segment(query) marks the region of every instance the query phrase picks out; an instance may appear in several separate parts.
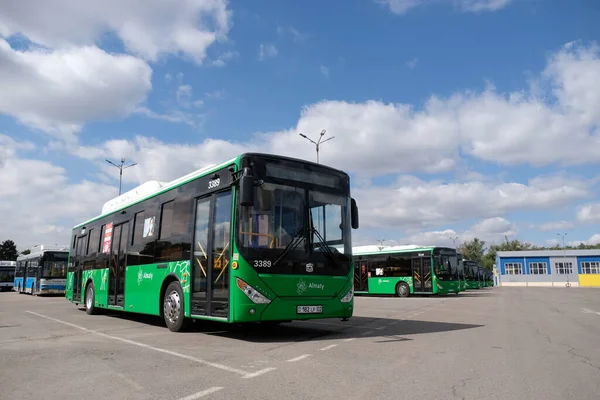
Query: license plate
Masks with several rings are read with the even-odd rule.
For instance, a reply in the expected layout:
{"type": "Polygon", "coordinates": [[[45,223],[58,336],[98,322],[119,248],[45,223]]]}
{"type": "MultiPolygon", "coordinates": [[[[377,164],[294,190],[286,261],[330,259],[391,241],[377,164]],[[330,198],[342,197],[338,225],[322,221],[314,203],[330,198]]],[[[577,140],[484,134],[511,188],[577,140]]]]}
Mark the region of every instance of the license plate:
{"type": "Polygon", "coordinates": [[[320,305],[318,306],[297,306],[297,313],[300,314],[318,314],[322,313],[322,306],[320,305]]]}

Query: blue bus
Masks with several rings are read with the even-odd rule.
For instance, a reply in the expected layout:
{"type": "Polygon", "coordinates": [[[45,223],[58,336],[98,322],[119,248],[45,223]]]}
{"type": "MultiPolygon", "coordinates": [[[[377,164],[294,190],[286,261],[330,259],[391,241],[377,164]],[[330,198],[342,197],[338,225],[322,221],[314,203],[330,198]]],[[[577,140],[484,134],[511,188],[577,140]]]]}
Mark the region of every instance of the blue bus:
{"type": "Polygon", "coordinates": [[[26,255],[21,255],[17,258],[14,281],[14,290],[20,293],[29,293],[33,295],[54,293],[61,294],[65,294],[67,264],[69,255],[68,246],[53,246],[37,245],[30,249],[30,253],[26,255]]]}
{"type": "Polygon", "coordinates": [[[13,289],[15,269],[16,267],[16,262],[12,261],[0,260],[0,291],[12,290],[13,289]]]}

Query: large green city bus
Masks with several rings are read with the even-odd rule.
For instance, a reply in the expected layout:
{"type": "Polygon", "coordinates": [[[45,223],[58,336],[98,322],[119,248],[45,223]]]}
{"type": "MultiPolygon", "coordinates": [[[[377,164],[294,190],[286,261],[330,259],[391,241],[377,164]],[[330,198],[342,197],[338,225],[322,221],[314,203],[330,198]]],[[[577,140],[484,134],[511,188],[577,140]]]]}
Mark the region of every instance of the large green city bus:
{"type": "Polygon", "coordinates": [[[355,293],[373,294],[394,294],[400,297],[406,297],[412,294],[438,294],[459,293],[461,289],[456,250],[451,248],[410,245],[404,246],[378,246],[370,245],[356,247],[352,250],[355,268],[354,281],[354,287],[355,293]]]}
{"type": "Polygon", "coordinates": [[[71,239],[66,298],[77,304],[83,303],[89,315],[100,309],[112,309],[161,316],[170,331],[181,331],[184,322],[196,318],[234,323],[245,322],[277,322],[323,318],[350,318],[353,313],[353,275],[351,229],[358,229],[358,211],[355,200],[350,197],[350,178],[345,172],[312,162],[266,154],[245,153],[223,163],[198,170],[169,183],[150,181],[105,203],[100,215],[74,227],[71,239]]]}
{"type": "Polygon", "coordinates": [[[465,267],[466,283],[468,289],[479,289],[483,287],[483,281],[482,277],[481,268],[475,261],[467,260],[463,261],[465,267]]]}

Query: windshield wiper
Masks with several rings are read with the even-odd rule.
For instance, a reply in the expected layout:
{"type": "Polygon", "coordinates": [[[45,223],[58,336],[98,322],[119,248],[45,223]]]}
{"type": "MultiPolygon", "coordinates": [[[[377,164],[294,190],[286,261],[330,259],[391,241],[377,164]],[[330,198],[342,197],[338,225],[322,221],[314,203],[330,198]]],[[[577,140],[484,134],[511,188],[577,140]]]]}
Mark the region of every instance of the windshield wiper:
{"type": "MultiPolygon", "coordinates": [[[[312,215],[312,210],[309,210],[310,224],[309,233],[314,234],[317,238],[321,244],[321,247],[324,248],[324,252],[328,255],[338,268],[343,268],[339,260],[325,240],[320,233],[314,226],[312,215]]],[[[311,248],[313,247],[312,241],[310,242],[311,248]]]]}
{"type": "Polygon", "coordinates": [[[272,262],[272,267],[274,267],[292,250],[297,247],[300,242],[305,238],[305,234],[307,230],[307,227],[302,227],[296,234],[294,237],[282,251],[278,257],[272,262]]]}

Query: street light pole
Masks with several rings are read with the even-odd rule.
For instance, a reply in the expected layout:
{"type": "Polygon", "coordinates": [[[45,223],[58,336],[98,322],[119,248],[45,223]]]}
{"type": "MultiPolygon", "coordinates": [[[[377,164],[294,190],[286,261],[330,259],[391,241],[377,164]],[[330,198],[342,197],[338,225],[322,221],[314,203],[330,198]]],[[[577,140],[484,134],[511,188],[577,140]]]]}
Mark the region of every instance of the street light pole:
{"type": "Polygon", "coordinates": [[[379,244],[378,248],[379,248],[380,251],[383,250],[384,246],[383,243],[385,239],[380,239],[382,240],[377,240],[379,244]]]}
{"type": "MultiPolygon", "coordinates": [[[[566,269],[566,253],[565,240],[565,235],[566,237],[567,233],[562,234],[558,233],[556,234],[562,237],[563,257],[563,269],[566,269]]],[[[566,287],[570,287],[569,276],[572,271],[569,268],[567,275],[567,282],[566,287]]]]}
{"type": "Polygon", "coordinates": [[[453,241],[453,245],[456,250],[456,240],[460,237],[456,236],[454,237],[448,237],[453,241]]]}
{"type": "Polygon", "coordinates": [[[317,163],[319,163],[319,153],[320,145],[329,140],[333,139],[335,136],[330,137],[324,140],[322,140],[324,135],[325,135],[326,131],[327,130],[323,129],[320,134],[318,141],[316,142],[305,135],[301,133],[298,135],[308,140],[315,145],[317,158],[317,163]]]}
{"type": "Polygon", "coordinates": [[[124,164],[126,160],[125,158],[121,158],[120,162],[120,166],[107,159],[105,161],[119,169],[119,195],[121,194],[122,182],[122,177],[123,169],[125,169],[137,165],[137,163],[133,163],[129,165],[125,166],[124,165],[124,164]]]}

